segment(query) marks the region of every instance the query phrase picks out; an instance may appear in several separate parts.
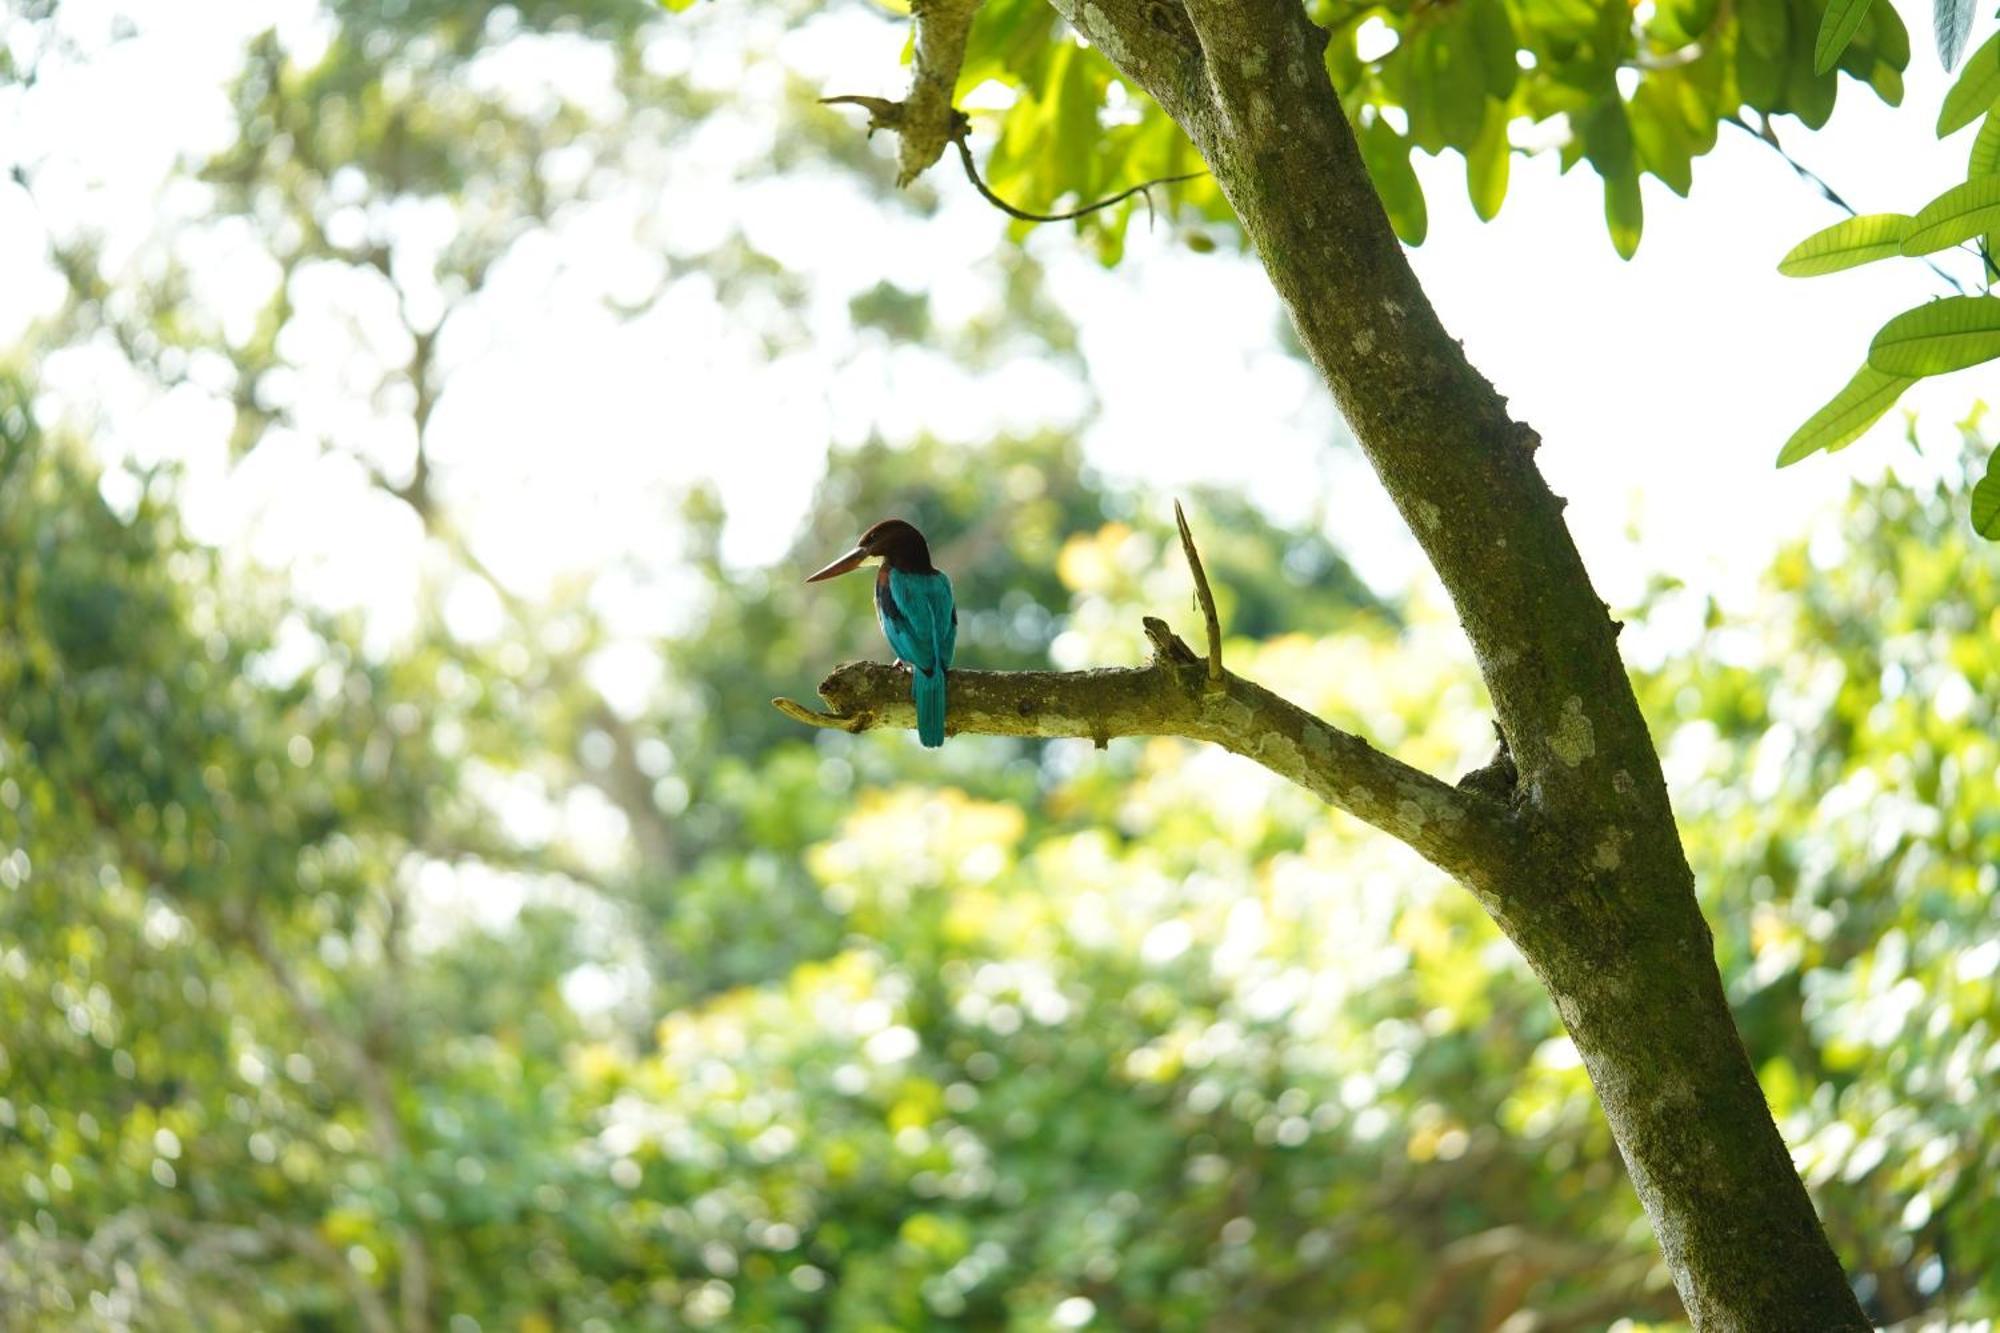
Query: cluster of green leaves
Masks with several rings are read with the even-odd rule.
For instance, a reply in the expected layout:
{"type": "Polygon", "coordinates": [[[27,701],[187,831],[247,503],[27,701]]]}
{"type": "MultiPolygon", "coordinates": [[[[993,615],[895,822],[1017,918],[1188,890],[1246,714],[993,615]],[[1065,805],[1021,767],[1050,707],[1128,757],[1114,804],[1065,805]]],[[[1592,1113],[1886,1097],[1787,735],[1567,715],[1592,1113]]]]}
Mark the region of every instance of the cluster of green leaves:
{"type": "Polygon", "coordinates": [[[554,988],[576,957],[568,932],[537,931],[531,913],[505,952],[512,994],[502,1023],[478,999],[492,971],[476,940],[438,951],[417,968],[381,950],[384,918],[405,910],[404,879],[433,856],[510,860],[465,778],[507,690],[489,670],[433,641],[383,662],[362,655],[353,629],[290,606],[267,585],[222,577],[219,557],[182,534],[166,475],[115,510],[81,451],[36,432],[24,388],[10,379],[0,396],[0,858],[0,1211],[0,1304],[24,1326],[254,1329],[351,1323],[364,1304],[353,1293],[398,1270],[416,1227],[485,1225],[513,1208],[557,1210],[572,1196],[560,1144],[585,1128],[551,1090],[571,1025],[554,988]],[[460,1163],[492,1163],[475,1181],[460,1163]]]}
{"type": "MultiPolygon", "coordinates": [[[[1312,1],[1312,16],[1329,34],[1325,65],[1356,130],[1368,169],[1399,236],[1412,246],[1425,239],[1428,209],[1409,154],[1455,150],[1464,157],[1468,192],[1479,217],[1492,218],[1506,197],[1516,122],[1554,122],[1564,170],[1585,160],[1603,177],[1609,235],[1621,256],[1635,253],[1643,226],[1640,177],[1651,174],[1682,196],[1691,189],[1693,160],[1714,148],[1719,125],[1747,107],[1764,116],[1791,114],[1814,128],[1826,122],[1837,99],[1836,75],[1845,73],[1897,104],[1909,55],[1907,32],[1891,6],[1834,2],[1846,39],[1829,57],[1815,59],[1828,9],[1816,0],[1668,0],[1636,9],[1625,0],[1312,1]]],[[[1192,147],[1159,109],[1097,53],[1071,40],[1045,0],[988,0],[979,11],[957,89],[962,100],[989,83],[1006,91],[986,178],[1006,197],[1037,210],[1107,196],[1138,181],[1175,175],[1200,166],[1192,147]]],[[[1136,200],[1077,222],[1108,262],[1116,261],[1136,200]]],[[[1213,184],[1171,187],[1183,214],[1226,221],[1228,212],[1213,184]]]]}
{"type": "MultiPolygon", "coordinates": [[[[1839,451],[1868,431],[1916,381],[2000,359],[2000,300],[1990,289],[2000,266],[2000,119],[1989,114],[2000,101],[2000,34],[1993,35],[1969,59],[1942,103],[1936,128],[1940,139],[1978,123],[1968,156],[1966,178],[1911,214],[1883,213],[1854,216],[1801,240],[1779,263],[1780,273],[1801,277],[1828,274],[1886,258],[1921,258],[1957,248],[1973,248],[1981,258],[1982,291],[1929,301],[1891,318],[1873,335],[1865,363],[1836,394],[1793,433],[1777,456],[1781,468],[1817,453],[1839,451]]],[[[1971,489],[1971,525],[1984,538],[2000,541],[2000,455],[1971,489]]]]}
{"type": "Polygon", "coordinates": [[[1629,258],[1639,244],[1643,218],[1639,179],[1649,173],[1683,196],[1692,188],[1692,160],[1713,149],[1720,124],[1747,107],[1765,116],[1788,113],[1817,128],[1831,115],[1837,95],[1836,74],[1845,72],[1893,104],[1902,96],[1901,72],[1909,57],[1907,32],[1886,5],[1869,15],[1835,67],[1816,68],[1811,47],[1821,7],[1789,0],[1755,0],[1750,4],[1665,3],[1638,14],[1627,4],[1469,2],[1442,6],[1322,5],[1332,35],[1327,58],[1336,86],[1363,136],[1376,186],[1406,242],[1423,237],[1423,204],[1405,164],[1409,149],[1457,149],[1466,160],[1468,191],[1481,218],[1497,214],[1506,190],[1509,125],[1522,118],[1541,123],[1562,116],[1567,131],[1558,138],[1563,169],[1586,160],[1604,180],[1606,222],[1618,253],[1629,258]],[[1385,55],[1366,60],[1358,46],[1368,19],[1392,28],[1397,44],[1385,55]],[[1408,130],[1377,124],[1399,108],[1408,130]]]}

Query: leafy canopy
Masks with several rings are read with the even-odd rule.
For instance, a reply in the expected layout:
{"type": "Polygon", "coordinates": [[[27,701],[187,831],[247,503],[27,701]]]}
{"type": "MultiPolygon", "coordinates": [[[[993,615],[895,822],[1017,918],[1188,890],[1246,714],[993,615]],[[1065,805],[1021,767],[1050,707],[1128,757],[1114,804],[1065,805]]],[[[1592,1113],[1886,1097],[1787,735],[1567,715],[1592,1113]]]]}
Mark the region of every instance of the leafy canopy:
{"type": "MultiPolygon", "coordinates": [[[[1645,0],[1452,0],[1448,3],[1309,0],[1311,17],[1328,32],[1325,66],[1355,128],[1369,172],[1400,238],[1414,246],[1426,237],[1428,209],[1409,155],[1454,150],[1464,158],[1468,193],[1480,217],[1493,218],[1506,196],[1512,155],[1530,141],[1555,146],[1565,170],[1584,160],[1604,179],[1606,224],[1618,253],[1630,258],[1639,243],[1643,218],[1639,179],[1649,173],[1683,196],[1691,189],[1693,160],[1714,148],[1720,125],[1748,110],[1765,117],[1787,113],[1816,128],[1831,116],[1842,72],[1898,104],[1909,51],[1907,31],[1890,5],[1808,0],[1645,0]],[[1845,36],[1830,55],[1820,35],[1828,23],[1845,36]]],[[[974,109],[974,135],[993,139],[985,176],[1001,195],[1032,210],[1104,197],[1141,180],[1176,175],[1200,166],[1195,151],[1172,121],[1098,53],[1075,39],[1046,0],[987,0],[978,11],[957,87],[957,104],[974,109]]],[[[1135,201],[1078,222],[1113,263],[1135,201]]],[[[1182,208],[1223,222],[1230,216],[1214,185],[1206,181],[1176,189],[1182,208]]]]}
{"type": "MultiPolygon", "coordinates": [[[[1995,236],[2000,233],[2000,122],[1989,114],[2000,104],[2000,33],[1995,33],[1970,57],[1941,104],[1936,130],[1941,139],[1978,124],[1967,158],[1966,177],[1910,214],[1885,213],[1851,217],[1805,238],[1779,262],[1780,273],[1801,277],[1824,275],[1883,259],[1919,258],[1957,294],[1921,303],[1891,318],[1872,336],[1862,368],[1784,442],[1777,461],[1782,468],[1817,453],[1838,451],[1865,434],[1917,380],[2000,360],[2000,299],[1992,294],[1993,279],[2000,275],[1995,236]],[[1929,258],[1954,251],[1964,251],[1979,258],[1976,292],[1929,258]]],[[[2000,540],[2000,486],[1992,466],[1970,496],[1972,526],[1983,537],[2000,540]]],[[[1970,27],[1971,7],[1942,0],[1938,7],[1940,56],[1951,65],[1970,27]]]]}

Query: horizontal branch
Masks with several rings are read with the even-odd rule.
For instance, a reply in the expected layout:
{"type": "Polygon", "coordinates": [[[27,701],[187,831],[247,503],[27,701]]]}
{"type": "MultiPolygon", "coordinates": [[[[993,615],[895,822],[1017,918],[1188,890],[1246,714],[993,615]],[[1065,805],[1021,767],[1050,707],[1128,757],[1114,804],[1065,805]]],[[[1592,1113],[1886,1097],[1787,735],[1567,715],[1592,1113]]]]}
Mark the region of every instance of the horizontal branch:
{"type": "MultiPolygon", "coordinates": [[[[1485,898],[1516,861],[1518,833],[1505,805],[1487,796],[1452,786],[1392,757],[1256,684],[1224,670],[1218,684],[1208,681],[1207,664],[1158,619],[1146,618],[1146,629],[1155,651],[1147,666],[1060,672],[950,671],[948,733],[1091,739],[1101,745],[1121,736],[1173,736],[1215,744],[1253,760],[1325,801],[1404,842],[1485,898]]],[[[787,715],[812,725],[851,732],[915,725],[908,672],[893,665],[852,661],[835,668],[818,690],[829,711],[821,714],[787,698],[773,701],[787,715]]]]}

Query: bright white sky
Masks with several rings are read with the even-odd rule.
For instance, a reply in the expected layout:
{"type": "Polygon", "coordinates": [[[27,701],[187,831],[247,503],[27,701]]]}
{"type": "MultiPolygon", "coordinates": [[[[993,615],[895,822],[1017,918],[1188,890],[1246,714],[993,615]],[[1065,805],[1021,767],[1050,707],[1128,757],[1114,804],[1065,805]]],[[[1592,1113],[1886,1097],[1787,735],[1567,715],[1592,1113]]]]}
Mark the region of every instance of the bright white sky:
{"type": "MultiPolygon", "coordinates": [[[[1433,224],[1414,261],[1449,328],[1546,442],[1540,457],[1607,597],[1624,603],[1658,570],[1736,602],[1772,548],[1829,512],[1848,480],[1903,458],[1900,412],[1847,452],[1777,473],[1770,462],[1789,431],[1847,379],[1880,321],[1943,290],[1914,260],[1804,282],[1778,277],[1774,263],[1797,240],[1840,216],[1765,148],[1726,126],[1720,150],[1697,163],[1694,198],[1682,202],[1649,180],[1645,240],[1636,262],[1618,261],[1603,231],[1599,182],[1586,166],[1559,178],[1552,154],[1516,161],[1507,207],[1492,225],[1472,217],[1456,155],[1420,161],[1433,224]]],[[[701,476],[720,482],[730,506],[729,554],[747,564],[776,558],[799,520],[832,442],[918,429],[976,441],[1002,425],[1077,419],[1089,406],[1067,375],[1024,361],[976,378],[915,354],[856,353],[852,334],[771,359],[701,284],[682,285],[650,316],[621,325],[603,312],[599,290],[645,288],[644,263],[586,230],[517,253],[495,276],[501,317],[445,351],[458,367],[437,422],[440,458],[474,539],[509,580],[531,588],[559,569],[593,570],[659,543],[665,494],[701,476]]],[[[1098,410],[1085,438],[1101,468],[1163,487],[1200,479],[1243,485],[1280,513],[1302,517],[1324,498],[1334,533],[1366,572],[1394,585],[1416,573],[1412,548],[1356,453],[1327,448],[1340,428],[1309,371],[1277,350],[1275,298],[1251,259],[1195,253],[1139,224],[1122,267],[1106,273],[1058,226],[1029,239],[1082,333],[1098,410]]],[[[679,17],[652,57],[736,91],[746,115],[706,130],[689,152],[656,225],[684,243],[742,224],[753,243],[809,277],[830,317],[879,279],[928,290],[944,318],[991,302],[989,255],[1002,223],[950,170],[936,182],[948,203],[933,220],[897,218],[827,178],[738,180],[733,169],[778,106],[779,70],[742,70],[717,30],[760,18],[717,6],[679,17]]],[[[96,64],[51,75],[32,95],[0,88],[0,139],[10,159],[41,161],[42,206],[53,215],[108,218],[114,245],[137,245],[176,152],[216,145],[229,126],[220,95],[241,35],[273,21],[297,35],[312,31],[308,0],[219,0],[168,8],[66,0],[63,21],[88,34],[119,12],[136,14],[143,33],[96,64]]],[[[280,445],[228,483],[216,467],[227,417],[198,394],[162,404],[114,385],[83,364],[45,366],[45,378],[68,403],[95,402],[106,453],[207,459],[193,511],[204,532],[289,568],[315,596],[374,604],[393,622],[394,596],[418,565],[416,532],[366,496],[358,474],[331,476],[280,445]]],[[[1813,136],[1781,121],[1790,148],[1865,211],[1911,211],[1961,177],[1970,130],[1940,146],[1930,130],[1946,81],[1931,52],[1927,7],[1904,5],[1916,51],[1901,112],[1845,80],[1832,131],[1813,136]]],[[[899,92],[901,32],[861,3],[837,7],[781,48],[794,69],[839,91],[899,92]]],[[[59,295],[41,264],[41,225],[18,190],[0,181],[0,339],[59,295]]],[[[1954,422],[1984,388],[1977,370],[1912,392],[1935,465],[1956,459],[1954,422]]]]}

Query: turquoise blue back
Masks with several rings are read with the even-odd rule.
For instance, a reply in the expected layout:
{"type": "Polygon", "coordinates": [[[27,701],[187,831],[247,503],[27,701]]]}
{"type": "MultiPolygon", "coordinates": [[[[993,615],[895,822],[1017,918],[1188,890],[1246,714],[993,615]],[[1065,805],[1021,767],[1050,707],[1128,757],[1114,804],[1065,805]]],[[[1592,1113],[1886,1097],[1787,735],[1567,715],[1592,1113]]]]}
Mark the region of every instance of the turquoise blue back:
{"type": "Polygon", "coordinates": [[[884,568],[877,580],[877,614],[886,638],[899,659],[912,667],[912,687],[920,741],[927,747],[939,747],[944,740],[946,709],[946,674],[955,653],[956,615],[950,580],[940,572],[917,574],[884,568]]]}

